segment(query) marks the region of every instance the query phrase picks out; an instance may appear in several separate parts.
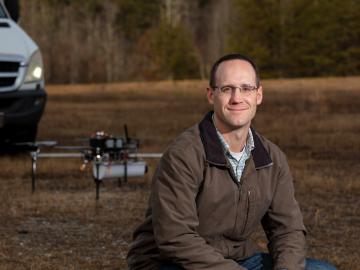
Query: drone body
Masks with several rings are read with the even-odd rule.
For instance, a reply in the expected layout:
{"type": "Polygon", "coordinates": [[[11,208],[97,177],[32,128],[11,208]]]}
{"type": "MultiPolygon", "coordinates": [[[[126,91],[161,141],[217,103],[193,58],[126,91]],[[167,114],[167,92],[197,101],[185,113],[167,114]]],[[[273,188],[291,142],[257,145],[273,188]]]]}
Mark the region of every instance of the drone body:
{"type": "Polygon", "coordinates": [[[82,168],[84,169],[88,163],[92,163],[92,172],[96,187],[96,199],[99,200],[99,190],[101,182],[105,179],[113,178],[117,178],[120,186],[122,178],[126,183],[128,177],[142,177],[147,173],[148,169],[147,164],[142,158],[160,158],[162,154],[158,153],[138,153],[139,144],[139,140],[129,138],[127,132],[127,128],[125,124],[125,138],[111,136],[102,131],[96,132],[89,137],[89,146],[56,146],[56,142],[37,142],[29,146],[32,160],[32,192],[35,192],[36,172],[37,162],[38,158],[83,158],[83,163],[82,168]],[[56,150],[60,149],[65,150],[77,150],[80,152],[41,152],[40,147],[51,147],[56,150]]]}

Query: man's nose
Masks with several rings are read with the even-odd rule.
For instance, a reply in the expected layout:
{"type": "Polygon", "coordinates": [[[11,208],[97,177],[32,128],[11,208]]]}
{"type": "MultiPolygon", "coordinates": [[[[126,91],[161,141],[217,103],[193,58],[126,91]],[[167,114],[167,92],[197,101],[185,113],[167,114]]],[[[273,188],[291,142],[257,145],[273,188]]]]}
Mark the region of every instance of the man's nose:
{"type": "Polygon", "coordinates": [[[240,88],[238,87],[237,87],[233,89],[231,95],[231,101],[237,103],[242,101],[243,99],[243,94],[240,88]]]}

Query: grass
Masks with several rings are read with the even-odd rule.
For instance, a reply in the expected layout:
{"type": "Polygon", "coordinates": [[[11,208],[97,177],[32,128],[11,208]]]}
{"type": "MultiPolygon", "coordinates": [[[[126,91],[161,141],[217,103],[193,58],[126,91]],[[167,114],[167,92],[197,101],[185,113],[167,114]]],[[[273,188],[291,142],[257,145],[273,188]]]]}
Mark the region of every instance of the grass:
{"type": "MultiPolygon", "coordinates": [[[[142,220],[147,204],[152,173],[156,166],[156,161],[149,161],[151,169],[145,178],[129,179],[129,183],[119,188],[116,181],[106,181],[102,187],[100,201],[95,202],[95,189],[89,171],[79,172],[81,160],[39,160],[37,191],[31,195],[30,176],[30,158],[24,154],[14,156],[4,155],[0,157],[1,166],[0,179],[2,186],[0,190],[0,269],[126,269],[125,258],[134,228],[142,220]]],[[[301,206],[308,231],[308,256],[332,261],[339,269],[360,269],[359,251],[360,245],[357,237],[360,233],[360,165],[360,77],[346,78],[272,80],[264,81],[265,97],[254,122],[256,129],[280,146],[287,155],[294,177],[297,198],[301,206]]],[[[210,108],[206,102],[205,93],[206,81],[168,82],[56,86],[48,86],[49,98],[45,114],[39,127],[38,139],[56,139],[62,144],[78,145],[95,130],[104,130],[115,135],[122,135],[124,123],[128,125],[130,135],[140,139],[142,151],[164,151],[173,138],[183,130],[199,121],[210,108]]],[[[264,249],[266,241],[260,231],[254,236],[264,249]]]]}

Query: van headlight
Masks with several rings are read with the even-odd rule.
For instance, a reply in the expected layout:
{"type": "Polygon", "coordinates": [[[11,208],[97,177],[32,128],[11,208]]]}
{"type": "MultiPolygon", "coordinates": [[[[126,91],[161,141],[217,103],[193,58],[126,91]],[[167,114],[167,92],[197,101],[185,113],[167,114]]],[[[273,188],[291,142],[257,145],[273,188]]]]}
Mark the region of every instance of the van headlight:
{"type": "Polygon", "coordinates": [[[43,63],[41,54],[39,50],[32,55],[30,61],[28,65],[24,83],[28,83],[38,81],[43,79],[43,63]]]}

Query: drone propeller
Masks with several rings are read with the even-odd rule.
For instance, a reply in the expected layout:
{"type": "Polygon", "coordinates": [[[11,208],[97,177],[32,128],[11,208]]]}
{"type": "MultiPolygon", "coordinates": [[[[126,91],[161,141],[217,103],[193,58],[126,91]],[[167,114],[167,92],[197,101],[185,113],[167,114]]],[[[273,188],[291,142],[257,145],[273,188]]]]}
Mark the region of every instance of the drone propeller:
{"type": "Polygon", "coordinates": [[[161,153],[130,153],[127,155],[131,158],[157,158],[155,159],[161,158],[163,154],[161,153]]]}
{"type": "Polygon", "coordinates": [[[84,157],[84,154],[82,153],[41,153],[41,152],[37,154],[36,157],[41,158],[80,158],[84,157]]]}
{"type": "Polygon", "coordinates": [[[43,140],[45,141],[28,142],[15,143],[14,145],[18,146],[22,146],[37,147],[52,147],[56,145],[57,145],[58,142],[53,140],[43,140]]]}
{"type": "Polygon", "coordinates": [[[57,146],[54,148],[58,149],[67,150],[80,150],[78,151],[84,150],[88,150],[92,149],[88,146],[57,146]]]}

